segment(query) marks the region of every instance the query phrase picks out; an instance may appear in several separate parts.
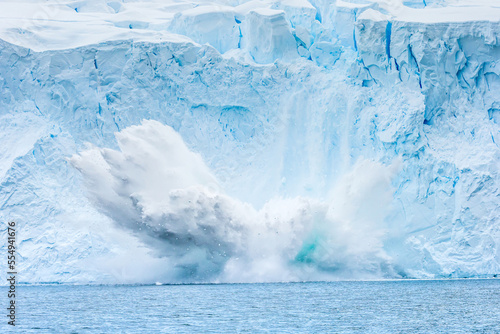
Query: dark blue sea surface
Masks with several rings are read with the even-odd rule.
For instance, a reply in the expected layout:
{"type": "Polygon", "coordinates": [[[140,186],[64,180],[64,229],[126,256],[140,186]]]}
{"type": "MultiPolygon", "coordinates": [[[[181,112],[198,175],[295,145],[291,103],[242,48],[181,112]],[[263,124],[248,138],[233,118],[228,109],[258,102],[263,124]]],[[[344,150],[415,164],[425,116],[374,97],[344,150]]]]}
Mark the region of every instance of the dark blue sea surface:
{"type": "Polygon", "coordinates": [[[33,333],[500,333],[500,279],[480,280],[441,280],[363,281],[304,283],[191,285],[133,286],[70,286],[66,285],[44,286],[17,286],[17,327],[7,326],[7,287],[1,287],[3,313],[0,332],[33,333]]]}

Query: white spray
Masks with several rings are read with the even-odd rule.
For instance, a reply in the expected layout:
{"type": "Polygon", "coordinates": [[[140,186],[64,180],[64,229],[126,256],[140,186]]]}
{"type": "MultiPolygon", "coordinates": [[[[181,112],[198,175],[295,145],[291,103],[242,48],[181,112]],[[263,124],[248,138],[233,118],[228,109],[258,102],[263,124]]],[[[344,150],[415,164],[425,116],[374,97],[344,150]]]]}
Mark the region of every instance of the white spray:
{"type": "Polygon", "coordinates": [[[383,243],[387,235],[385,220],[392,201],[391,179],[398,171],[398,162],[388,166],[369,160],[358,160],[349,174],[343,175],[326,202],[308,198],[271,198],[259,211],[249,204],[226,195],[213,174],[199,155],[190,151],[178,133],[171,128],[155,121],[145,121],[141,125],[130,127],[116,134],[119,150],[103,149],[92,146],[71,158],[71,163],[83,174],[90,198],[97,207],[117,224],[133,232],[155,252],[155,256],[164,260],[170,275],[156,279],[180,282],[248,282],[314,280],[348,278],[392,276],[390,259],[383,250],[383,243]]]}

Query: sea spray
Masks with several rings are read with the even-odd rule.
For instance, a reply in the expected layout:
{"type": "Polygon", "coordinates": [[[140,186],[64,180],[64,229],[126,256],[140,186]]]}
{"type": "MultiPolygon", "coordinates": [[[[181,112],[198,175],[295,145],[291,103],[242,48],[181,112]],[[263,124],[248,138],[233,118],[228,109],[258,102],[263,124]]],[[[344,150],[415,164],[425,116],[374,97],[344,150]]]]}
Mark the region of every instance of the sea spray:
{"type": "Polygon", "coordinates": [[[69,160],[83,174],[90,198],[96,207],[120,226],[133,233],[153,251],[156,257],[166,260],[170,276],[163,279],[178,282],[241,282],[288,281],[345,278],[394,276],[390,257],[383,251],[384,241],[388,237],[386,218],[390,210],[394,191],[390,182],[399,170],[400,160],[388,165],[366,159],[359,159],[346,174],[342,175],[326,200],[302,197],[286,198],[269,198],[264,206],[260,209],[226,194],[212,172],[203,161],[200,155],[189,150],[178,133],[171,128],[156,121],[144,120],[141,125],[130,127],[116,134],[119,150],[90,146],[69,160]]]}

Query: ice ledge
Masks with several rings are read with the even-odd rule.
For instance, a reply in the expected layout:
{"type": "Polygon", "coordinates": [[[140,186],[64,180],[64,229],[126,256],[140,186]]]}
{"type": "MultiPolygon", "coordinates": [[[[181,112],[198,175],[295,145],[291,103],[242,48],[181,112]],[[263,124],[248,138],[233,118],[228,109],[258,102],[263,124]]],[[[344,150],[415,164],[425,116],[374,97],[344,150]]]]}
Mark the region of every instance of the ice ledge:
{"type": "Polygon", "coordinates": [[[456,22],[487,21],[500,22],[500,7],[494,5],[491,1],[488,5],[479,3],[477,5],[459,6],[414,8],[393,2],[383,2],[360,5],[338,1],[336,7],[359,12],[358,19],[378,21],[383,19],[382,14],[387,14],[394,20],[405,22],[417,22],[426,24],[433,23],[456,22]]]}
{"type": "Polygon", "coordinates": [[[163,31],[143,31],[137,30],[131,31],[109,28],[106,34],[90,33],[79,33],[75,31],[71,33],[71,36],[53,36],[53,30],[65,30],[64,23],[55,22],[49,29],[36,32],[27,30],[20,28],[16,29],[12,28],[5,30],[0,30],[0,39],[10,44],[29,49],[38,52],[74,49],[87,46],[111,42],[129,40],[135,42],[166,43],[199,45],[191,39],[185,36],[163,31]]]}

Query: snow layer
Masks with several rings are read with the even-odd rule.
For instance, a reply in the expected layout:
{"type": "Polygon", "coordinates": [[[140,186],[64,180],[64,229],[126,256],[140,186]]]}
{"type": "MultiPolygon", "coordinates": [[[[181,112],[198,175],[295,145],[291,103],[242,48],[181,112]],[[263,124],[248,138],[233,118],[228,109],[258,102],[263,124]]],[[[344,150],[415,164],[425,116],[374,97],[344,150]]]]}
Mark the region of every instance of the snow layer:
{"type": "Polygon", "coordinates": [[[286,281],[348,278],[489,276],[500,273],[500,79],[500,7],[493,2],[439,1],[238,1],[166,1],[130,2],[94,1],[1,2],[0,27],[0,211],[4,220],[18,220],[21,280],[29,282],[286,281]]]}

